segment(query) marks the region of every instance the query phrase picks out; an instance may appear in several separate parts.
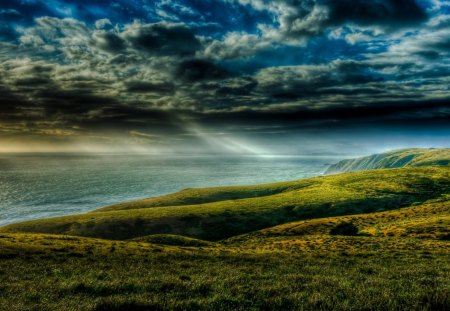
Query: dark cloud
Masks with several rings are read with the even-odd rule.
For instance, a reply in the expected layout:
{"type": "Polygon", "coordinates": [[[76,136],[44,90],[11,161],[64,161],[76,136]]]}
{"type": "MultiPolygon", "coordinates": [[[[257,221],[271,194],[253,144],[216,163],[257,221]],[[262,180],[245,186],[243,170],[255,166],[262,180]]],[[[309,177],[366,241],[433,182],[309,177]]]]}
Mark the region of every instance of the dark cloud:
{"type": "Polygon", "coordinates": [[[331,10],[328,25],[335,25],[347,22],[353,22],[362,25],[383,25],[394,26],[409,25],[425,21],[427,17],[425,10],[419,6],[415,0],[381,0],[376,1],[358,0],[324,0],[316,2],[320,5],[327,5],[331,10]]]}
{"type": "Polygon", "coordinates": [[[159,23],[153,24],[133,24],[128,27],[123,34],[123,37],[136,49],[144,51],[152,55],[172,55],[187,56],[194,55],[202,47],[200,42],[190,29],[181,24],[174,24],[163,22],[159,23]]]}
{"type": "Polygon", "coordinates": [[[427,59],[432,60],[436,60],[440,57],[440,53],[436,51],[428,50],[430,51],[420,51],[414,52],[414,54],[427,59]]]}
{"type": "Polygon", "coordinates": [[[17,114],[21,107],[25,107],[29,106],[25,99],[20,96],[18,96],[12,92],[9,88],[2,85],[0,85],[0,120],[5,121],[12,118],[21,118],[17,114]]]}
{"type": "Polygon", "coordinates": [[[224,83],[217,87],[216,94],[219,96],[246,96],[250,95],[257,86],[258,85],[258,81],[251,77],[244,77],[238,80],[233,80],[228,83],[224,83]]]}
{"type": "Polygon", "coordinates": [[[183,61],[177,66],[175,73],[175,77],[182,79],[189,82],[193,82],[209,80],[218,80],[223,79],[229,76],[229,73],[224,69],[207,60],[195,59],[183,61]]]}
{"type": "Polygon", "coordinates": [[[168,94],[173,94],[175,90],[175,86],[171,83],[154,83],[138,81],[131,81],[126,83],[126,87],[128,92],[135,93],[147,93],[168,94]]]}
{"type": "Polygon", "coordinates": [[[118,53],[122,51],[125,47],[125,40],[120,37],[116,34],[111,32],[97,32],[94,34],[95,44],[96,46],[101,49],[107,52],[116,53],[118,53]]]}
{"type": "Polygon", "coordinates": [[[79,113],[87,113],[96,108],[118,104],[114,99],[95,95],[90,92],[76,90],[66,91],[58,89],[47,89],[37,93],[36,96],[41,100],[47,114],[51,117],[56,114],[60,113],[70,118],[73,113],[73,118],[79,113]]]}
{"type": "Polygon", "coordinates": [[[250,109],[237,112],[216,112],[207,115],[207,118],[199,116],[205,124],[214,125],[238,124],[243,125],[252,126],[264,124],[267,127],[277,125],[293,128],[324,128],[362,126],[369,124],[372,126],[387,125],[398,125],[407,124],[413,122],[417,125],[422,125],[431,124],[434,122],[450,121],[450,110],[444,110],[450,106],[450,100],[433,100],[435,101],[411,100],[407,101],[399,100],[398,101],[378,102],[373,105],[340,105],[318,108],[309,107],[293,108],[284,111],[280,110],[256,111],[250,109]]]}
{"type": "Polygon", "coordinates": [[[48,87],[52,84],[52,80],[48,78],[42,77],[33,77],[29,78],[19,79],[13,83],[17,86],[27,87],[29,88],[42,87],[48,87]]]}
{"type": "Polygon", "coordinates": [[[286,37],[309,36],[322,33],[325,30],[331,27],[347,24],[353,24],[365,26],[379,26],[394,29],[405,26],[410,26],[423,22],[428,18],[425,10],[417,4],[416,0],[379,0],[375,1],[359,0],[282,0],[278,1],[264,0],[237,0],[244,4],[249,3],[259,10],[268,10],[274,13],[279,23],[278,29],[281,35],[286,37]]]}
{"type": "MultiPolygon", "coordinates": [[[[375,69],[370,65],[364,62],[348,61],[341,61],[339,60],[326,65],[308,66],[274,67],[263,70],[258,73],[257,77],[259,82],[256,91],[261,97],[269,101],[276,102],[291,101],[309,98],[316,98],[329,97],[333,95],[372,94],[379,91],[375,84],[384,80],[381,76],[377,77],[375,69]],[[349,85],[351,89],[346,88],[349,85]]],[[[347,99],[341,98],[340,101],[348,101],[347,99]]]]}

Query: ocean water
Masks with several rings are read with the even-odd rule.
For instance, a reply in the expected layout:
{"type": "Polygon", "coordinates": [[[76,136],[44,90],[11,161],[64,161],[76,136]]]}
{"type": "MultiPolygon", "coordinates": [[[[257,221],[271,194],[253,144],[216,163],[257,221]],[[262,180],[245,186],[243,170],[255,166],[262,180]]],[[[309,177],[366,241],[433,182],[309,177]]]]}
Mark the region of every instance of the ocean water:
{"type": "Polygon", "coordinates": [[[314,156],[284,156],[270,157],[248,156],[162,156],[138,154],[109,155],[41,154],[2,154],[0,158],[0,226],[20,221],[86,212],[105,206],[117,203],[171,193],[185,188],[256,184],[292,180],[321,175],[329,164],[339,161],[340,157],[314,156]]]}

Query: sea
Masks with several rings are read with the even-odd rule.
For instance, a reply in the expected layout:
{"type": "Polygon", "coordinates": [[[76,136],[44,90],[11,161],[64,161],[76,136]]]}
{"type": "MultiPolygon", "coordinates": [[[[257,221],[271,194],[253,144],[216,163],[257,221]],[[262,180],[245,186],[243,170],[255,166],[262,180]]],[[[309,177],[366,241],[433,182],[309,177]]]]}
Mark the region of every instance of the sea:
{"type": "Polygon", "coordinates": [[[234,155],[227,156],[209,155],[182,155],[124,154],[0,154],[0,226],[23,221],[87,212],[102,207],[123,202],[167,194],[187,188],[258,184],[301,179],[321,175],[330,164],[338,162],[343,157],[335,156],[278,156],[234,155]]]}

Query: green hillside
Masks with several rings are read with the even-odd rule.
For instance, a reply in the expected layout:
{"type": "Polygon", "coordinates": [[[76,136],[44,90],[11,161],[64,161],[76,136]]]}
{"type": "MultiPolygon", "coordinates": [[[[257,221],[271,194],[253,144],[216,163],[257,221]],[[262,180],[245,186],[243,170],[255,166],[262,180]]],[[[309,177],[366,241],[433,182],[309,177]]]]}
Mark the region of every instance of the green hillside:
{"type": "Polygon", "coordinates": [[[410,149],[403,149],[391,151],[360,158],[344,160],[330,166],[324,174],[332,174],[365,170],[392,168],[399,168],[408,166],[412,166],[416,167],[421,166],[448,166],[450,163],[450,148],[440,149],[427,149],[414,148],[410,149]]]}
{"type": "Polygon", "coordinates": [[[15,311],[32,310],[265,310],[415,310],[444,311],[450,308],[449,292],[450,266],[449,218],[450,203],[446,195],[427,203],[383,212],[306,220],[276,226],[214,243],[170,235],[154,235],[123,241],[67,236],[20,233],[0,233],[0,309],[15,311]],[[360,231],[352,236],[330,234],[331,230],[343,222],[353,223],[360,231]]]}
{"type": "Polygon", "coordinates": [[[181,191],[172,194],[130,202],[123,203],[105,207],[94,211],[95,212],[113,211],[120,210],[145,208],[173,206],[192,205],[224,201],[263,197],[291,191],[307,187],[313,182],[306,180],[299,182],[282,182],[263,185],[241,186],[222,187],[198,188],[185,189],[181,191]]]}
{"type": "Polygon", "coordinates": [[[450,310],[450,166],[423,166],[394,169],[381,169],[318,177],[295,181],[253,186],[188,189],[169,195],[111,206],[90,213],[18,223],[0,228],[0,310],[86,310],[90,311],[207,310],[427,310],[450,310]]]}
{"type": "Polygon", "coordinates": [[[121,205],[91,213],[25,222],[0,228],[0,232],[26,232],[60,234],[111,239],[130,239],[155,234],[173,234],[214,241],[265,228],[297,220],[390,210],[404,207],[440,197],[450,190],[450,167],[423,167],[372,171],[313,178],[290,182],[240,188],[234,187],[186,190],[178,194],[121,205]],[[193,201],[209,203],[182,205],[182,202],[192,203],[193,201]]]}
{"type": "Polygon", "coordinates": [[[222,242],[229,247],[264,252],[274,250],[293,252],[338,251],[370,251],[375,252],[381,250],[385,251],[406,250],[412,251],[416,250],[439,251],[450,252],[450,197],[445,197],[422,204],[390,211],[364,214],[322,218],[289,223],[234,237],[222,242]],[[332,234],[334,228],[343,223],[351,224],[357,228],[357,234],[332,234]]]}

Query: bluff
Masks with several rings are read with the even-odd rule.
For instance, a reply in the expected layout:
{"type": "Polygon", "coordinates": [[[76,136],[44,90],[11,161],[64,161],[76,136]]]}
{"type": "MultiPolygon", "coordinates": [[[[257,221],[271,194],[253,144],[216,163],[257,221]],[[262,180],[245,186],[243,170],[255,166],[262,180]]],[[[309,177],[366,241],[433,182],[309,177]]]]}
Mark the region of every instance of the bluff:
{"type": "Polygon", "coordinates": [[[450,163],[450,148],[436,149],[412,148],[410,149],[403,149],[390,151],[359,158],[344,160],[329,166],[325,173],[327,175],[334,174],[357,171],[377,169],[396,168],[411,166],[448,166],[450,163]]]}

